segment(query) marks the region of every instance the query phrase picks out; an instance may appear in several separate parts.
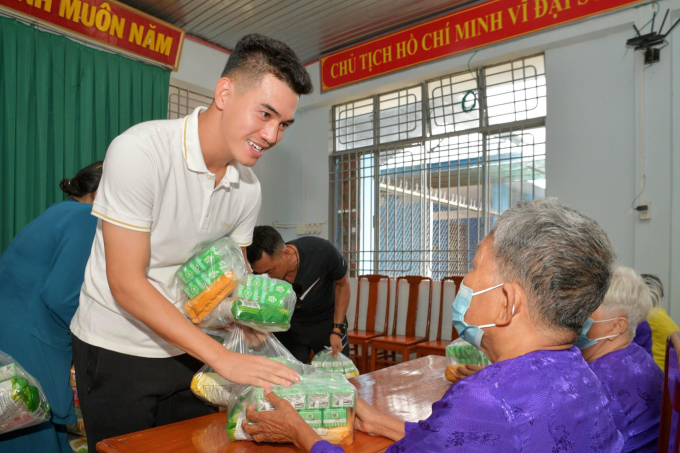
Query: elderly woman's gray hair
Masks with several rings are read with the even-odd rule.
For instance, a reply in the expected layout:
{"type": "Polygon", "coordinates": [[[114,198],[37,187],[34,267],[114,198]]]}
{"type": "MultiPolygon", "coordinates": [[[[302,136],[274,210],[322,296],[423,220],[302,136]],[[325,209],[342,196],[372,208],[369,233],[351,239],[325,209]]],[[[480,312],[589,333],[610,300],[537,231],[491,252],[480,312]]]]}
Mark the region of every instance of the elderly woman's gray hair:
{"type": "Polygon", "coordinates": [[[527,294],[532,321],[537,325],[564,332],[572,341],[577,338],[586,320],[601,304],[610,283],[615,253],[606,233],[595,221],[560,203],[555,199],[545,199],[521,202],[501,215],[493,229],[493,256],[500,281],[511,281],[520,284],[527,294]]]}
{"type": "Polygon", "coordinates": [[[656,276],[651,274],[641,274],[641,276],[644,280],[650,292],[653,307],[651,315],[657,314],[656,313],[661,306],[661,304],[664,294],[662,281],[656,276]]]}
{"type": "Polygon", "coordinates": [[[602,308],[606,318],[622,316],[628,319],[628,327],[627,331],[631,338],[634,337],[638,324],[646,319],[652,307],[652,298],[648,287],[643,278],[634,270],[627,267],[619,266],[614,269],[611,283],[602,303],[602,308]]]}

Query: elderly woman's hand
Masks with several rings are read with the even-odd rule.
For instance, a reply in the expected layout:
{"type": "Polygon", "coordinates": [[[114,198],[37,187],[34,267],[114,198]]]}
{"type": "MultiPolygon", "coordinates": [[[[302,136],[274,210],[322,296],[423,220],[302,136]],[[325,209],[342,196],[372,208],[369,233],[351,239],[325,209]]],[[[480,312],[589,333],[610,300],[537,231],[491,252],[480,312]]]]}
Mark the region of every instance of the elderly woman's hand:
{"type": "Polygon", "coordinates": [[[243,430],[258,442],[293,443],[300,448],[310,451],[312,446],[321,439],[316,433],[300,416],[290,403],[269,390],[265,390],[264,393],[267,400],[275,407],[274,411],[257,412],[252,404],[247,408],[246,419],[242,423],[243,430]],[[248,424],[249,421],[256,424],[248,424]]]}
{"type": "Polygon", "coordinates": [[[466,364],[464,365],[451,365],[447,366],[445,376],[448,381],[455,383],[463,379],[472,375],[485,367],[481,365],[466,364]]]}

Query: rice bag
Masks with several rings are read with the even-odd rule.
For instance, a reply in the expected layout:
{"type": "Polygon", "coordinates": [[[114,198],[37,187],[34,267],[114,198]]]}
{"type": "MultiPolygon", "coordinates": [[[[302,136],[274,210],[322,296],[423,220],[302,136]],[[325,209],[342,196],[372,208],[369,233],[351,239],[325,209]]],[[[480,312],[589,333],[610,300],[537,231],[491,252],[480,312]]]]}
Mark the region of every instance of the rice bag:
{"type": "Polygon", "coordinates": [[[289,329],[292,316],[297,298],[290,284],[284,281],[270,278],[265,275],[249,275],[240,281],[235,295],[225,300],[207,316],[199,325],[203,329],[217,329],[222,328],[234,322],[248,326],[260,331],[267,332],[285,331],[289,329]]]}
{"type": "Polygon", "coordinates": [[[312,360],[311,365],[312,366],[319,371],[329,373],[342,373],[348,380],[359,375],[359,371],[351,359],[343,354],[338,352],[338,358],[334,358],[331,353],[330,348],[326,347],[327,351],[323,351],[315,355],[312,360]]]}
{"type": "MultiPolygon", "coordinates": [[[[276,386],[272,389],[278,396],[288,401],[298,412],[304,421],[310,425],[322,439],[336,445],[349,445],[353,442],[355,418],[356,389],[341,373],[321,373],[312,367],[304,366],[300,381],[290,387],[276,386]]],[[[257,411],[270,411],[275,409],[271,403],[265,397],[263,388],[258,387],[250,387],[238,395],[235,404],[228,413],[227,424],[227,433],[231,440],[253,440],[242,428],[242,423],[246,416],[246,410],[249,405],[254,404],[257,411]]]]}
{"type": "Polygon", "coordinates": [[[219,304],[236,290],[239,282],[247,273],[246,267],[241,248],[230,237],[224,237],[203,248],[177,271],[176,285],[181,289],[180,295],[185,314],[196,324],[201,323],[219,304]]]}
{"type": "Polygon", "coordinates": [[[10,356],[0,351],[0,434],[39,424],[50,419],[50,407],[43,391],[37,380],[29,374],[10,356]]]}

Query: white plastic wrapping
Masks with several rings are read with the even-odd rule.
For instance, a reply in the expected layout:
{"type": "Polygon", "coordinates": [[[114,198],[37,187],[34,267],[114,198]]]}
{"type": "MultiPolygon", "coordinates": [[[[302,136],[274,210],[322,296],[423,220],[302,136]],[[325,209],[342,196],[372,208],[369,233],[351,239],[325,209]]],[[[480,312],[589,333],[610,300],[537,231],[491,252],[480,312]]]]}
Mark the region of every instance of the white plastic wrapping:
{"type": "Polygon", "coordinates": [[[42,388],[37,380],[29,374],[10,356],[0,350],[0,434],[39,424],[50,419],[50,408],[42,388]]]}

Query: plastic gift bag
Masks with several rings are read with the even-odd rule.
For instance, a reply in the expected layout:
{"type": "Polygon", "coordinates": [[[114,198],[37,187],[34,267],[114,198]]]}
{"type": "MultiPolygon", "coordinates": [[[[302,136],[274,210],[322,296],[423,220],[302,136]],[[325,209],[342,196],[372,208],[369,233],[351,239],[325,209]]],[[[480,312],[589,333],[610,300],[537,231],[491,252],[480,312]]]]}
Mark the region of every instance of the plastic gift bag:
{"type": "MultiPolygon", "coordinates": [[[[353,442],[355,417],[356,389],[341,373],[322,373],[309,366],[304,366],[304,370],[298,383],[294,383],[291,387],[275,386],[272,390],[280,397],[288,401],[298,412],[305,422],[309,424],[322,439],[337,445],[348,445],[353,442]]],[[[259,387],[249,387],[237,397],[234,407],[229,411],[227,421],[227,433],[231,440],[253,440],[242,428],[242,423],[246,416],[246,410],[249,405],[254,404],[257,411],[270,411],[275,409],[266,398],[263,389],[259,387]]]]}
{"type": "Polygon", "coordinates": [[[241,249],[230,237],[224,237],[199,251],[184,265],[177,271],[177,285],[182,289],[184,301],[183,308],[186,315],[197,325],[201,322],[226,298],[236,290],[238,283],[247,273],[245,262],[241,249]]]}
{"type": "Polygon", "coordinates": [[[445,375],[446,379],[456,383],[456,379],[452,377],[455,375],[455,368],[460,365],[471,364],[475,365],[486,366],[491,363],[483,352],[461,338],[458,338],[448,345],[445,350],[447,365],[445,375]]]}
{"type": "Polygon", "coordinates": [[[458,338],[448,345],[445,350],[447,361],[447,365],[451,365],[472,364],[485,366],[490,364],[490,362],[483,352],[461,338],[458,338]]]}
{"type": "Polygon", "coordinates": [[[332,356],[330,348],[326,347],[327,351],[323,351],[315,355],[312,360],[311,365],[320,372],[331,373],[339,373],[344,374],[345,378],[350,379],[359,375],[359,371],[350,358],[339,352],[337,359],[332,356]]]}
{"type": "Polygon", "coordinates": [[[248,275],[247,278],[242,279],[235,294],[225,300],[206,317],[199,325],[202,329],[214,329],[222,328],[234,322],[248,326],[260,331],[267,332],[285,331],[289,329],[291,319],[297,299],[292,287],[288,282],[270,278],[265,275],[248,275]]]}
{"type": "Polygon", "coordinates": [[[10,356],[0,351],[0,434],[39,424],[50,419],[50,408],[41,386],[36,379],[29,374],[10,356]]]}
{"type": "MultiPolygon", "coordinates": [[[[255,331],[246,326],[234,324],[229,330],[222,333],[224,337],[223,346],[233,352],[266,357],[282,362],[299,373],[302,372],[302,365],[272,334],[255,331]]],[[[228,381],[219,375],[206,364],[194,376],[190,385],[193,393],[206,403],[223,407],[233,407],[237,395],[248,387],[228,381]]]]}

